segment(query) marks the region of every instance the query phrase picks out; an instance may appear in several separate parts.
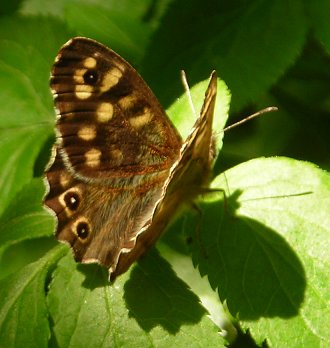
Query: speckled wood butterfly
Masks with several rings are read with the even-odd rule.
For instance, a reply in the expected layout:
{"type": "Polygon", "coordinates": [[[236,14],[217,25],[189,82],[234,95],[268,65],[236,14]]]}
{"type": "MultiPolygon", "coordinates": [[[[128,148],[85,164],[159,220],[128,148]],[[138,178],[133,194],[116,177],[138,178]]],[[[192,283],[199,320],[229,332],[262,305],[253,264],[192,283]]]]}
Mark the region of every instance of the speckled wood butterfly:
{"type": "Polygon", "coordinates": [[[45,205],[55,213],[57,218],[56,238],[70,244],[76,260],[83,263],[100,263],[108,268],[111,281],[124,272],[149,248],[155,243],[181,204],[195,198],[208,183],[213,160],[212,147],[212,123],[215,104],[217,81],[215,71],[211,76],[200,115],[187,139],[184,143],[154,95],[140,76],[126,61],[110,49],[91,39],[78,37],[70,40],[60,50],[53,65],[50,83],[54,98],[57,117],[57,140],[51,162],[46,171],[46,178],[50,188],[45,197],[45,205]]]}

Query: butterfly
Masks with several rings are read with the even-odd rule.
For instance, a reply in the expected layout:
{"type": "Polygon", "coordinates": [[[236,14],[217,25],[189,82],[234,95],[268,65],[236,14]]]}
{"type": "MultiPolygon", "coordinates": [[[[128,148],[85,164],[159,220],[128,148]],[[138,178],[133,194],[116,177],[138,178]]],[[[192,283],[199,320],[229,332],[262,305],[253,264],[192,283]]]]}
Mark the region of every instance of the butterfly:
{"type": "Polygon", "coordinates": [[[184,142],[148,86],[132,66],[112,50],[93,40],[81,37],[70,39],[60,50],[52,67],[50,82],[57,116],[56,129],[57,140],[53,148],[53,154],[45,173],[48,189],[43,202],[57,218],[56,235],[58,240],[68,243],[71,247],[76,261],[84,263],[98,263],[107,267],[111,281],[124,272],[156,242],[177,211],[184,203],[192,200],[208,186],[213,160],[212,124],[216,98],[217,82],[216,72],[212,72],[201,111],[189,136],[184,142]]]}

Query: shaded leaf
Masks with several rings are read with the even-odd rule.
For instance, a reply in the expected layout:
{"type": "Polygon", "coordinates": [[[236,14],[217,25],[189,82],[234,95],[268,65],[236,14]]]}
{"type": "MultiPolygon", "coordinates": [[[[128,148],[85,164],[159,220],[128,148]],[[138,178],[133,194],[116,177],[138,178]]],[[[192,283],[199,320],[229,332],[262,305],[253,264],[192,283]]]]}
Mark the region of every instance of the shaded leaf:
{"type": "Polygon", "coordinates": [[[178,95],[178,88],[172,84],[176,77],[177,71],[184,69],[193,82],[198,81],[212,69],[216,69],[220,77],[225,81],[232,93],[233,99],[233,108],[238,109],[262,94],[276,81],[294,61],[300,53],[305,40],[305,35],[307,28],[302,2],[298,0],[288,2],[281,0],[271,1],[231,2],[212,0],[205,3],[201,7],[199,1],[190,1],[189,6],[182,2],[172,2],[163,19],[162,24],[154,36],[143,64],[143,74],[147,79],[156,93],[165,104],[170,102],[174,95],[178,95]],[[165,92],[163,86],[173,85],[169,90],[165,92]],[[158,79],[153,79],[156,70],[158,79]],[[180,23],[180,31],[177,24],[180,23]]]}
{"type": "Polygon", "coordinates": [[[329,54],[330,52],[330,25],[329,21],[330,5],[329,1],[325,0],[320,0],[317,2],[312,2],[306,1],[307,10],[309,14],[309,18],[312,23],[312,28],[315,35],[320,41],[324,46],[329,54]]]}
{"type": "MultiPolygon", "coordinates": [[[[109,8],[102,6],[96,6],[93,4],[84,4],[80,2],[73,2],[66,5],[65,17],[71,28],[75,30],[79,36],[86,36],[97,40],[108,46],[120,54],[132,63],[136,63],[140,62],[145,50],[151,30],[149,24],[141,22],[141,17],[138,17],[136,11],[132,10],[131,3],[118,7],[118,4],[109,8]]],[[[146,6],[142,4],[143,9],[146,6]]]]}
{"type": "Polygon", "coordinates": [[[84,265],[76,266],[70,254],[60,262],[51,285],[48,300],[53,326],[53,335],[52,340],[60,347],[80,347],[83,342],[88,342],[89,346],[166,347],[176,345],[184,347],[188,345],[199,346],[202,342],[221,345],[221,339],[216,328],[207,317],[197,298],[182,281],[178,279],[165,261],[161,260],[155,251],[151,251],[134,269],[117,279],[114,285],[109,285],[107,271],[96,265],[84,265]],[[198,335],[195,334],[198,327],[198,335]]]}
{"type": "MultiPolygon", "coordinates": [[[[224,202],[222,192],[215,194],[203,207],[203,222],[201,236],[202,245],[206,252],[206,256],[201,253],[200,243],[195,240],[193,257],[202,274],[207,274],[213,288],[217,288],[222,301],[226,300],[231,313],[238,316],[243,327],[249,329],[253,336],[259,343],[266,339],[271,346],[309,346],[326,344],[330,339],[327,327],[330,321],[329,312],[329,282],[324,281],[329,278],[329,257],[328,252],[330,245],[329,232],[330,220],[330,181],[327,173],[310,164],[284,158],[261,158],[244,163],[227,171],[213,182],[213,188],[223,188],[227,194],[224,202]]],[[[191,234],[194,229],[190,222],[186,228],[191,234]]]]}

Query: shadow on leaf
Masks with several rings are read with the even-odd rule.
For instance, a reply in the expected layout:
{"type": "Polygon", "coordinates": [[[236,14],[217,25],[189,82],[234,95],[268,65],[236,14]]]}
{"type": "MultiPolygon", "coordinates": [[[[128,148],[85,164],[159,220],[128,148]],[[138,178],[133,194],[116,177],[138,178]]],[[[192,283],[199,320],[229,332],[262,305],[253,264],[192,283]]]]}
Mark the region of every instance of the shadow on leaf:
{"type": "Polygon", "coordinates": [[[198,298],[194,293],[190,291],[187,285],[175,275],[169,264],[165,260],[161,258],[156,250],[153,249],[149,251],[147,256],[141,259],[136,267],[132,270],[130,278],[126,283],[124,289],[125,291],[124,298],[128,307],[130,316],[135,318],[142,329],[149,332],[157,326],[161,326],[171,334],[176,334],[182,325],[197,324],[202,318],[206,312],[200,303],[198,298]]]}
{"type": "Polygon", "coordinates": [[[102,287],[110,285],[108,278],[108,272],[106,268],[96,263],[91,263],[93,264],[77,264],[76,266],[78,271],[84,274],[85,279],[83,280],[82,285],[84,288],[92,290],[102,287]]]}
{"type": "Polygon", "coordinates": [[[304,269],[298,257],[290,245],[280,234],[259,222],[248,217],[235,215],[235,210],[239,207],[237,200],[240,195],[239,191],[230,196],[226,198],[225,206],[223,201],[202,204],[203,220],[201,230],[201,241],[207,252],[206,257],[201,251],[200,243],[194,236],[194,226],[196,226],[196,218],[191,217],[186,223],[185,229],[192,237],[193,242],[191,246],[194,264],[199,267],[200,273],[208,276],[211,286],[218,290],[221,301],[226,300],[230,312],[243,320],[253,320],[262,317],[273,317],[277,316],[286,318],[296,316],[303,301],[306,284],[304,269]],[[227,206],[233,213],[229,213],[227,206]]]}

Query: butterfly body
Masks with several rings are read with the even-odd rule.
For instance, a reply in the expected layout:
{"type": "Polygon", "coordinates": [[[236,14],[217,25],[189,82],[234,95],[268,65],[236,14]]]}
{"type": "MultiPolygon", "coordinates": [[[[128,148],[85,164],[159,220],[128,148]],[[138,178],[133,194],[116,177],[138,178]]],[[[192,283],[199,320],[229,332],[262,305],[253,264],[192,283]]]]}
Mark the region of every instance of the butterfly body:
{"type": "Polygon", "coordinates": [[[156,241],[182,203],[195,197],[201,187],[206,184],[211,170],[211,143],[212,121],[216,90],[216,77],[213,73],[201,114],[187,140],[183,144],[179,134],[144,81],[128,63],[111,50],[92,40],[84,38],[74,38],[62,47],[56,59],[52,70],[51,83],[57,114],[57,142],[54,147],[54,154],[46,172],[49,191],[45,198],[45,205],[55,213],[57,220],[56,237],[72,246],[76,261],[85,262],[97,262],[109,268],[111,279],[122,273],[156,241]]]}

